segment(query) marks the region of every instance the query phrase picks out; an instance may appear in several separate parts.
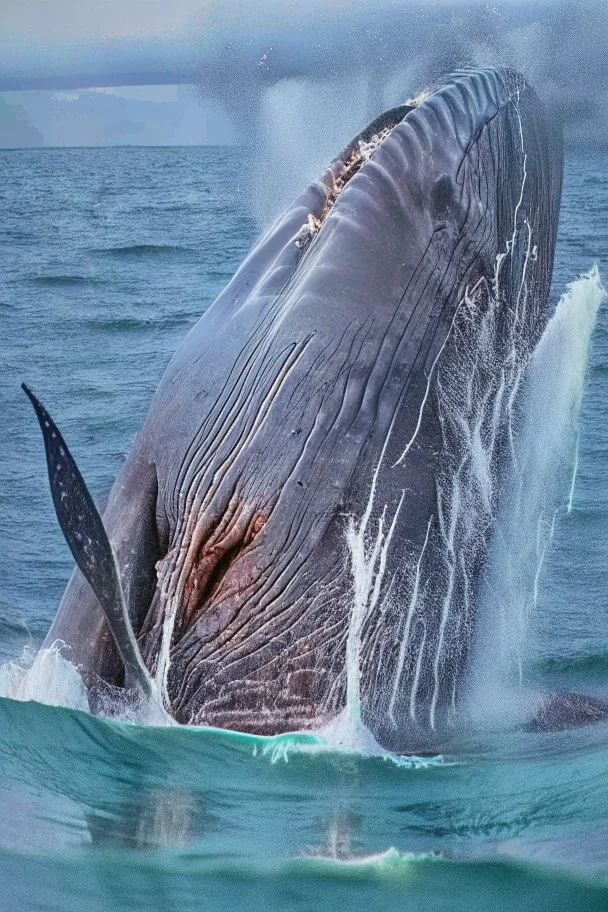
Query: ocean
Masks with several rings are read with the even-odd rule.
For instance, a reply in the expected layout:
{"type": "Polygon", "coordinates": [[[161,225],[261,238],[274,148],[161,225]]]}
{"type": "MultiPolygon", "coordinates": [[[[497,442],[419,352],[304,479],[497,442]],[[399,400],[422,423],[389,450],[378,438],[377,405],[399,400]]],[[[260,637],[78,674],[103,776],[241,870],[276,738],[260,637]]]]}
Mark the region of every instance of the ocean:
{"type": "MultiPolygon", "coordinates": [[[[52,660],[29,681],[23,674],[49,628],[73,564],[51,506],[42,442],[33,412],[19,386],[27,381],[60,426],[94,495],[103,499],[128,452],[167,362],[185,334],[230,278],[259,233],[254,196],[256,157],[238,147],[0,150],[0,372],[0,850],[0,910],[21,910],[271,910],[364,909],[443,910],[606,910],[608,906],[608,724],[545,735],[517,726],[488,725],[465,735],[452,752],[429,757],[396,758],[332,749],[311,734],[266,739],[215,730],[152,727],[91,717],[71,680],[58,690],[52,660]]],[[[555,371],[547,405],[529,426],[560,423],[560,402],[576,404],[574,439],[562,501],[534,534],[539,557],[529,593],[504,584],[503,601],[512,602],[500,637],[512,638],[524,685],[534,691],[575,691],[608,696],[608,420],[608,310],[589,306],[589,296],[608,273],[608,157],[600,152],[568,152],[552,296],[570,320],[558,340],[545,339],[544,361],[555,371]],[[568,285],[585,272],[587,276],[563,299],[568,285]]],[[[490,717],[501,718],[501,699],[490,687],[478,696],[490,717]]]]}

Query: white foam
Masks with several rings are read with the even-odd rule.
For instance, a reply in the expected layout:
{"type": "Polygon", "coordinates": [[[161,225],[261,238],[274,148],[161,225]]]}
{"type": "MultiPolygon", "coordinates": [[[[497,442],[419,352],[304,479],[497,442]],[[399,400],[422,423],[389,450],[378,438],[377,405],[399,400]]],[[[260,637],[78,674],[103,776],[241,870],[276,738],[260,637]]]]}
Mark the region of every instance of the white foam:
{"type": "MultiPolygon", "coordinates": [[[[33,701],[48,705],[89,711],[87,688],[78,670],[66,657],[66,644],[58,640],[49,647],[36,652],[28,645],[19,660],[10,660],[0,666],[0,697],[26,702],[33,701]]],[[[167,713],[154,695],[150,698],[140,693],[117,690],[115,695],[109,694],[96,708],[96,714],[144,725],[166,726],[177,724],[167,713]]]]}
{"type": "Polygon", "coordinates": [[[61,706],[88,711],[89,707],[86,688],[75,666],[65,658],[61,651],[64,644],[58,641],[51,646],[36,653],[27,646],[20,661],[9,661],[0,667],[0,696],[21,701],[34,701],[53,706],[61,706]]]}
{"type": "Polygon", "coordinates": [[[329,725],[321,729],[318,733],[328,747],[341,752],[383,757],[394,756],[379,745],[371,732],[362,721],[360,715],[354,716],[348,705],[329,725]]]}

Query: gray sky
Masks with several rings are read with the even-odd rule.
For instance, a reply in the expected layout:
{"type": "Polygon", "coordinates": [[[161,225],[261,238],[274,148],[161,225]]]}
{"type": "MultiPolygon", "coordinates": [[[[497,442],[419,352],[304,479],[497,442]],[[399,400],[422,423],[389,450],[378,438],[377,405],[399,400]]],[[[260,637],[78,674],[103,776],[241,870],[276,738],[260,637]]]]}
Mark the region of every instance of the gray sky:
{"type": "Polygon", "coordinates": [[[26,49],[33,46],[45,47],[53,43],[69,45],[81,42],[88,44],[95,38],[104,38],[122,36],[165,36],[168,32],[188,28],[190,21],[211,5],[204,0],[2,0],[1,8],[4,40],[26,49]]]}
{"type": "Polygon", "coordinates": [[[134,144],[153,145],[186,145],[208,143],[224,144],[234,142],[235,134],[229,117],[217,102],[204,103],[195,87],[184,85],[156,85],[89,89],[8,91],[0,94],[0,147],[43,146],[94,146],[134,144]]]}
{"type": "Polygon", "coordinates": [[[214,98],[205,101],[197,85],[171,84],[172,70],[177,68],[181,83],[195,82],[197,76],[192,54],[193,35],[198,42],[201,18],[210,4],[196,0],[13,0],[0,0],[0,87],[9,89],[0,93],[0,146],[150,144],[187,144],[232,142],[235,134],[223,105],[214,98]],[[104,86],[122,71],[128,77],[126,85],[104,86]],[[156,84],[146,85],[146,71],[151,71],[156,84]]]}
{"type": "Polygon", "coordinates": [[[608,108],[608,7],[599,0],[498,0],[490,5],[477,0],[193,0],[0,0],[0,145],[178,144],[259,140],[270,127],[279,130],[287,117],[296,129],[305,121],[308,133],[331,132],[338,144],[370,117],[460,65],[514,65],[528,76],[548,105],[566,119],[569,138],[582,144],[605,145],[608,108]],[[299,107],[294,120],[293,98],[299,107]]]}

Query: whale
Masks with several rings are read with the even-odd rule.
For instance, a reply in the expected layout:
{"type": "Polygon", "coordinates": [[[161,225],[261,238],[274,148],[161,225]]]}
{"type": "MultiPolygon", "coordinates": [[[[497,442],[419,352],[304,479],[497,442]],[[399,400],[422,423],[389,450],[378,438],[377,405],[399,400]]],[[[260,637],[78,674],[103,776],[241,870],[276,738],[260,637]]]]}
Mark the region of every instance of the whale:
{"type": "MultiPolygon", "coordinates": [[[[365,725],[384,748],[399,752],[438,743],[458,724],[477,617],[477,594],[500,499],[501,483],[511,464],[518,395],[529,358],[546,325],[562,183],[562,135],[523,76],[506,68],[456,72],[402,105],[385,112],[360,132],[261,237],[227,286],[187,335],[168,364],[139,433],[102,509],[95,504],[56,423],[27,387],[43,432],[52,494],[60,524],[77,564],[43,646],[58,648],[82,674],[93,711],[109,692],[153,694],[176,722],[265,734],[321,728],[348,711],[365,725]]],[[[538,726],[550,727],[552,701],[548,701],[538,726]]],[[[554,701],[561,726],[564,705],[554,701]]],[[[586,713],[595,722],[603,709],[586,713]]]]}

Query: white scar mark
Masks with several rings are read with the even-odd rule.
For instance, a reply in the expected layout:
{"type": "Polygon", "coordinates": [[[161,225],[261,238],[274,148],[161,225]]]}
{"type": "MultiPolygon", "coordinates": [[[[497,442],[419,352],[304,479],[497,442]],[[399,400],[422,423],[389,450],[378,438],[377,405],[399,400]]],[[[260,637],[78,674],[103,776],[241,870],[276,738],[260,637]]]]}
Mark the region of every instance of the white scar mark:
{"type": "MultiPolygon", "coordinates": [[[[505,252],[497,255],[494,282],[494,296],[497,301],[500,296],[499,278],[503,263],[507,256],[514,251],[518,232],[518,217],[523,201],[527,177],[527,154],[525,147],[521,117],[519,109],[520,97],[520,91],[518,87],[516,94],[517,98],[516,102],[512,102],[517,116],[522,156],[523,156],[522,179],[519,198],[514,211],[513,230],[511,238],[507,243],[505,252]]],[[[517,306],[519,302],[519,295],[516,307],[516,320],[517,318],[517,306]]],[[[531,228],[528,222],[528,227],[531,237],[531,228]]],[[[536,258],[536,246],[534,249],[534,258],[536,258]]],[[[525,270],[523,278],[525,279],[525,270]]]]}
{"type": "Polygon", "coordinates": [[[421,622],[423,630],[423,634],[417,658],[416,667],[410,697],[409,713],[412,721],[416,722],[416,701],[418,690],[427,636],[426,623],[422,618],[421,622]]]}

